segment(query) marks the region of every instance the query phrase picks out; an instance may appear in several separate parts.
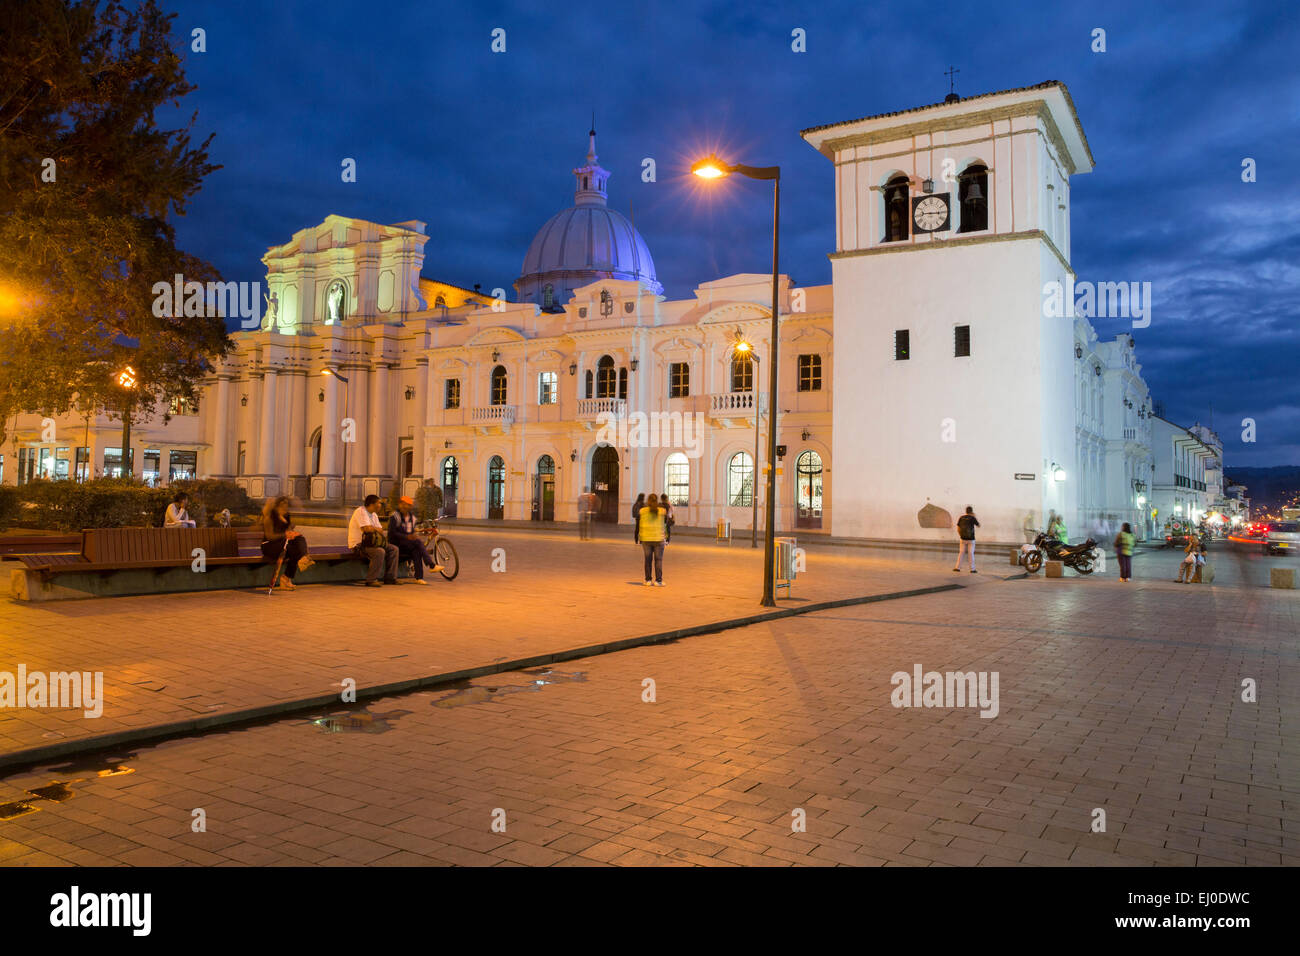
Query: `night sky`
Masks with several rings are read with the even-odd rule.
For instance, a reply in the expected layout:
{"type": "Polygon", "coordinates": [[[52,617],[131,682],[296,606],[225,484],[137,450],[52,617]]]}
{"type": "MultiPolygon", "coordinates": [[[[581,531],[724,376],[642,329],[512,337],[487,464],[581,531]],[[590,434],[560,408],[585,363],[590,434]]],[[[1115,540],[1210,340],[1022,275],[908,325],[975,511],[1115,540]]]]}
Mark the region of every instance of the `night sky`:
{"type": "MultiPolygon", "coordinates": [[[[804,285],[829,283],[834,234],[832,166],[797,135],[802,128],[939,102],[948,91],[947,67],[955,64],[957,93],[973,95],[1055,79],[1068,85],[1098,167],[1072,179],[1073,263],[1081,281],[1151,281],[1154,292],[1151,327],[1134,331],[1143,375],[1170,418],[1184,425],[1212,420],[1225,442],[1226,466],[1300,464],[1300,193],[1295,167],[1300,155],[1300,8],[1294,3],[971,2],[923,4],[695,2],[580,3],[296,2],[162,1],[186,50],[193,27],[206,29],[207,53],[186,53],[187,75],[199,88],[182,102],[181,115],[197,110],[196,139],[215,131],[212,160],[220,165],[178,224],[180,242],[231,280],[262,280],[261,254],[332,213],[391,223],[418,218],[429,223],[424,275],[461,285],[511,288],[532,235],[553,213],[572,203],[573,169],[585,155],[593,108],[601,164],[611,172],[609,205],[635,218],[669,298],[689,298],[698,283],[734,273],[770,271],[770,186],[738,179],[704,188],[685,169],[697,155],[716,149],[727,159],[783,167],[782,270],[804,285]],[[357,183],[340,181],[343,158],[357,160],[357,183]],[[1243,444],[1241,420],[1257,421],[1257,444],[1243,444]],[[505,28],[507,52],[491,53],[491,31],[505,28]],[[1091,52],[1093,29],[1105,28],[1107,53],[1091,52]],[[793,29],[806,30],[807,53],[791,52],[793,29]],[[1241,182],[1245,157],[1257,162],[1257,183],[1241,182]],[[657,183],[641,182],[645,157],[656,160],[657,183]]],[[[1126,320],[1093,319],[1102,339],[1130,329],[1126,320]]]]}

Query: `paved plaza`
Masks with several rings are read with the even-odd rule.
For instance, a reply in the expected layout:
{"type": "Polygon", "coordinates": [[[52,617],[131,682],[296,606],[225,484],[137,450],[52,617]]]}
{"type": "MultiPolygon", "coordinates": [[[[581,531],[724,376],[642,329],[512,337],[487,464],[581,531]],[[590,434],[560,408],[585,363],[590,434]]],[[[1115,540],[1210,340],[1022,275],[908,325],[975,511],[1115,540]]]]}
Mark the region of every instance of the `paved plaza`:
{"type": "MultiPolygon", "coordinates": [[[[1109,574],[1054,580],[1021,577],[1001,553],[986,555],[979,575],[951,574],[950,554],[817,546],[787,606],[959,584],[951,590],[837,608],[288,716],[150,745],[78,755],[9,773],[0,783],[0,861],[8,865],[102,864],[657,865],[1288,865],[1300,863],[1300,593],[1259,587],[1174,585],[1172,554],[1140,554],[1132,586],[1109,574]],[[998,674],[996,717],[969,706],[894,707],[892,675],[922,671],[998,674]],[[1244,680],[1258,688],[1254,702],[1243,701],[1244,680]],[[207,830],[191,830],[199,809],[207,830]]],[[[271,597],[236,592],[86,601],[40,607],[4,606],[4,659],[36,668],[105,670],[107,704],[98,722],[67,711],[7,711],[1,724],[5,751],[163,723],[174,718],[335,693],[344,676],[366,686],[755,614],[760,553],[684,537],[669,547],[667,589],[644,589],[631,541],[458,530],[463,569],[457,581],[370,591],[329,585],[271,597]],[[505,548],[507,572],[491,573],[492,550],[505,548]]],[[[1244,582],[1258,575],[1258,559],[1222,554],[1217,562],[1244,582]]]]}

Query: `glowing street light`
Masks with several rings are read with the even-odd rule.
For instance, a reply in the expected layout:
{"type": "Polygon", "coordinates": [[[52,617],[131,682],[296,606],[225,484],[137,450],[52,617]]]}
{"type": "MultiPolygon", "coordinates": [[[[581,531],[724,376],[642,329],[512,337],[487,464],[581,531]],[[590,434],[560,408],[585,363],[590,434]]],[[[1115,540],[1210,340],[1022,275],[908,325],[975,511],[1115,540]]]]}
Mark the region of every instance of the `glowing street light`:
{"type": "Polygon", "coordinates": [[[126,389],[132,389],[136,387],[138,381],[136,373],[132,366],[127,365],[119,374],[117,380],[119,385],[126,389]]]}
{"type": "MultiPolygon", "coordinates": [[[[776,420],[779,350],[779,230],[780,166],[756,167],[739,164],[726,163],[716,156],[707,156],[691,165],[691,172],[701,179],[714,180],[736,173],[751,179],[769,180],[774,183],[773,207],[772,254],[771,348],[769,366],[769,384],[768,461],[763,594],[761,606],[775,607],[775,545],[774,538],[776,514],[776,420]]],[[[755,404],[756,430],[758,426],[757,383],[755,383],[755,404]]],[[[754,465],[757,477],[757,455],[754,465]]]]}

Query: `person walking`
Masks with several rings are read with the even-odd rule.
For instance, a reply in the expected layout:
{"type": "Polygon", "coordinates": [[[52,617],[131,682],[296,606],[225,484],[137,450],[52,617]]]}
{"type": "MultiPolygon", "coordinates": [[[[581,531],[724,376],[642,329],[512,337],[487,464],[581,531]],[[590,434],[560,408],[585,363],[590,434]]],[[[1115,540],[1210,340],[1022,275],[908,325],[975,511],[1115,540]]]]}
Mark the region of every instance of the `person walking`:
{"type": "Polygon", "coordinates": [[[588,540],[592,537],[591,526],[598,503],[597,496],[591,492],[589,486],[584,486],[582,492],[578,498],[577,505],[579,522],[580,540],[588,540]]]}
{"type": "Polygon", "coordinates": [[[384,540],[383,528],[376,514],[381,500],[378,495],[370,494],[365,497],[363,505],[355,509],[349,521],[347,540],[348,548],[361,558],[369,562],[366,586],[378,587],[382,584],[399,584],[396,575],[399,553],[398,547],[384,540]],[[384,581],[379,581],[382,572],[384,581]]]}
{"type": "Polygon", "coordinates": [[[1120,582],[1131,582],[1132,574],[1132,558],[1135,540],[1130,523],[1125,522],[1113,542],[1120,571],[1120,582]]]}
{"type": "Polygon", "coordinates": [[[960,573],[963,556],[969,555],[969,567],[970,573],[977,573],[975,566],[975,529],[980,525],[971,506],[967,505],[964,513],[957,521],[957,526],[959,537],[959,551],[957,563],[953,570],[960,573]]]}
{"type": "Polygon", "coordinates": [[[277,586],[279,590],[292,591],[296,589],[293,579],[298,570],[303,570],[312,563],[308,557],[308,546],[304,537],[294,529],[289,509],[290,501],[287,495],[268,500],[262,509],[261,526],[264,533],[260,551],[266,560],[279,560],[283,554],[283,565],[277,586]]]}
{"type": "Polygon", "coordinates": [[[642,547],[644,558],[644,585],[648,587],[652,585],[663,587],[662,568],[666,534],[666,511],[661,507],[657,495],[651,494],[638,515],[635,539],[642,547]]]}

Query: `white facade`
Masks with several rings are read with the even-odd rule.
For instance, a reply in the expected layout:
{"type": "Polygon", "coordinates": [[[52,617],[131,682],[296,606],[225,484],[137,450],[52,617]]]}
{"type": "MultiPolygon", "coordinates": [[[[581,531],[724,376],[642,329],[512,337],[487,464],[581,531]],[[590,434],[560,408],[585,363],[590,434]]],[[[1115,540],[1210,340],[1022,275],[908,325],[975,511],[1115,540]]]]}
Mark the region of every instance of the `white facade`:
{"type": "Polygon", "coordinates": [[[1086,141],[1064,86],[1050,84],[806,130],[803,138],[834,162],[837,216],[833,274],[837,386],[833,444],[838,475],[832,500],[836,535],[951,538],[951,521],[967,504],[975,506],[985,539],[1017,541],[1055,510],[1078,528],[1080,482],[1070,472],[1077,460],[1073,322],[1045,315],[1044,288],[1070,277],[1069,178],[1094,166],[1086,141]],[[949,206],[948,229],[934,233],[917,230],[919,205],[935,198],[949,206]],[[963,202],[971,178],[979,182],[983,204],[963,202]],[[958,355],[962,329],[968,337],[969,355],[958,355]],[[900,353],[900,332],[907,335],[907,357],[900,353]]]}
{"type": "Polygon", "coordinates": [[[1159,529],[1172,519],[1195,522],[1204,517],[1223,497],[1222,492],[1211,491],[1207,479],[1212,473],[1222,474],[1222,444],[1216,445],[1217,437],[1210,431],[1204,438],[1160,416],[1153,416],[1151,445],[1154,463],[1153,500],[1157,513],[1155,523],[1159,529]]]}

